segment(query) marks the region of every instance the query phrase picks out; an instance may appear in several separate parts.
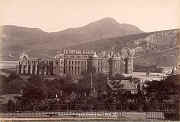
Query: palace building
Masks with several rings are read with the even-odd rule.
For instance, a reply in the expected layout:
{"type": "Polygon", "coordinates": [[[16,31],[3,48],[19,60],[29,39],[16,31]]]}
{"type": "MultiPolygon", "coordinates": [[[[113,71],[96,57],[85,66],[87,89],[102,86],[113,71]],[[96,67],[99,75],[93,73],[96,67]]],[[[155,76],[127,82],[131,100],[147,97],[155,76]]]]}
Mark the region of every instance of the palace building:
{"type": "Polygon", "coordinates": [[[104,73],[109,75],[110,76],[114,75],[118,73],[122,73],[131,74],[133,71],[133,61],[134,51],[127,48],[125,48],[124,51],[119,52],[117,51],[109,50],[111,51],[104,51],[98,52],[87,50],[66,50],[58,51],[56,56],[54,58],[50,59],[45,59],[29,58],[28,54],[23,53],[20,57],[19,59],[19,63],[17,67],[17,74],[28,75],[32,74],[37,75],[58,75],[62,76],[65,75],[69,75],[73,77],[74,78],[78,78],[84,73],[88,73],[92,72],[99,73],[104,73]]]}

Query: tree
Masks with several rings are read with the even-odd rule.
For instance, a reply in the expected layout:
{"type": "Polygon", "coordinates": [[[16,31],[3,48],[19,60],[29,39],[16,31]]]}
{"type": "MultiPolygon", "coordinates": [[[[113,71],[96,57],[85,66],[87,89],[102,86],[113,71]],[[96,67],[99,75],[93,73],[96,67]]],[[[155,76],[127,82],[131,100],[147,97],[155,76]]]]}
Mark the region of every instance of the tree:
{"type": "Polygon", "coordinates": [[[22,101],[23,99],[22,103],[24,103],[26,109],[27,107],[28,109],[30,108],[35,110],[37,108],[35,107],[39,105],[41,101],[46,99],[48,95],[47,92],[47,88],[43,80],[38,76],[31,76],[28,80],[28,82],[24,89],[23,88],[22,101]],[[31,104],[26,104],[26,103],[30,103],[31,104]]]}
{"type": "Polygon", "coordinates": [[[8,105],[8,111],[11,112],[15,111],[15,104],[12,100],[8,100],[7,107],[8,105]]]}
{"type": "Polygon", "coordinates": [[[56,93],[59,97],[61,93],[61,92],[65,86],[65,82],[66,82],[64,78],[58,78],[60,79],[49,80],[45,80],[44,83],[45,84],[47,88],[48,98],[55,98],[56,93]]]}
{"type": "Polygon", "coordinates": [[[8,81],[6,76],[0,75],[0,86],[1,90],[0,88],[0,93],[2,93],[6,92],[6,90],[8,86],[8,81]]]}
{"type": "Polygon", "coordinates": [[[180,86],[179,82],[180,78],[178,75],[171,75],[173,76],[169,76],[165,79],[160,81],[150,81],[145,84],[147,86],[144,89],[146,93],[146,99],[148,99],[149,103],[152,103],[151,107],[157,108],[157,105],[158,107],[161,102],[162,104],[164,100],[168,100],[170,99],[174,101],[176,101],[176,99],[174,96],[172,99],[172,96],[177,95],[179,95],[180,91],[180,86]]]}
{"type": "Polygon", "coordinates": [[[7,94],[12,93],[20,93],[21,90],[25,87],[26,83],[24,80],[14,73],[11,73],[8,77],[2,76],[0,76],[0,85],[2,89],[1,93],[2,92],[7,94]]]}
{"type": "Polygon", "coordinates": [[[91,73],[93,74],[89,73],[88,73],[84,74],[84,75],[79,81],[79,85],[78,83],[79,87],[86,89],[90,89],[91,87],[91,81],[92,79],[92,84],[94,88],[100,91],[106,90],[107,86],[106,88],[107,84],[106,86],[107,76],[105,74],[101,73],[91,73]]]}

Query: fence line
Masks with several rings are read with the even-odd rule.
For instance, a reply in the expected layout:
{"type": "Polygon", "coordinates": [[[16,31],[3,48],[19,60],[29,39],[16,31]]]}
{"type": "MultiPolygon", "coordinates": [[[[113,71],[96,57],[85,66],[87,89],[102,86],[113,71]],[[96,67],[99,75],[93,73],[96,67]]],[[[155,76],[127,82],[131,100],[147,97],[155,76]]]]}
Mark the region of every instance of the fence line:
{"type": "Polygon", "coordinates": [[[127,118],[135,118],[137,117],[145,119],[158,119],[163,120],[165,119],[164,114],[163,112],[82,112],[69,111],[65,112],[32,112],[14,113],[0,113],[0,117],[5,118],[12,117],[10,118],[15,118],[19,117],[20,118],[27,117],[32,118],[30,117],[36,118],[56,117],[62,118],[60,117],[67,118],[72,117],[72,118],[76,117],[83,118],[112,118],[116,119],[127,118]]]}

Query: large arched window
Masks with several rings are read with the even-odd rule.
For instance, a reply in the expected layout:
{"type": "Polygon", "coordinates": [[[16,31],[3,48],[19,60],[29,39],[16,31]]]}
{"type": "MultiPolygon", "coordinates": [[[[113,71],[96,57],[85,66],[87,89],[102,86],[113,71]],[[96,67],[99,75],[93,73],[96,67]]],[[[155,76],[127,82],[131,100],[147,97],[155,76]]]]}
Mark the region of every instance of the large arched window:
{"type": "Polygon", "coordinates": [[[28,57],[27,56],[23,56],[21,60],[21,64],[23,65],[27,65],[28,63],[28,57]]]}
{"type": "Polygon", "coordinates": [[[20,63],[23,65],[27,65],[28,63],[29,58],[27,54],[25,53],[23,53],[20,57],[20,63]]]}

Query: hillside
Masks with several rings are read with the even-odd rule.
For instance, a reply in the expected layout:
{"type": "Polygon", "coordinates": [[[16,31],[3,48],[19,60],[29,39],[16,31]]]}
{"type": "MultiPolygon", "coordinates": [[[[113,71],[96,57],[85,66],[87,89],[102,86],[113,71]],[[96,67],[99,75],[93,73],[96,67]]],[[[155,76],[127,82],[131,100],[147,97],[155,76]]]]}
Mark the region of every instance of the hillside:
{"type": "Polygon", "coordinates": [[[90,49],[99,51],[102,50],[108,50],[112,48],[112,47],[120,50],[121,49],[124,47],[127,47],[132,48],[136,50],[135,60],[135,64],[140,65],[149,66],[153,65],[162,66],[171,66],[175,64],[176,62],[177,52],[176,45],[178,41],[177,40],[177,32],[178,34],[180,30],[179,29],[175,29],[173,30],[167,30],[154,32],[131,35],[121,37],[111,38],[106,39],[98,40],[91,42],[70,47],[68,48],[73,49],[90,49]]]}
{"type": "Polygon", "coordinates": [[[37,47],[36,49],[36,45],[43,43],[44,43],[45,39],[50,41],[48,33],[41,30],[37,28],[31,28],[21,27],[9,25],[5,25],[0,27],[2,31],[2,34],[0,35],[1,47],[0,45],[1,51],[1,57],[5,60],[14,60],[20,55],[18,54],[23,52],[22,51],[30,52],[30,51],[38,49],[37,47]]]}
{"type": "Polygon", "coordinates": [[[57,42],[59,43],[59,46],[56,48],[62,47],[61,44],[64,47],[76,45],[78,44],[90,42],[96,40],[108,38],[124,36],[134,34],[142,33],[143,31],[140,30],[140,29],[133,25],[127,24],[120,24],[115,20],[112,18],[105,18],[91,23],[87,25],[77,28],[71,28],[63,31],[50,33],[53,38],[51,41],[53,42],[57,42]],[[62,39],[62,41],[60,42],[58,42],[58,39],[62,39]]]}
{"type": "Polygon", "coordinates": [[[137,27],[133,25],[127,24],[120,24],[112,18],[106,18],[93,22],[81,27],[75,28],[71,28],[57,32],[52,32],[50,33],[42,31],[41,29],[35,28],[20,27],[11,25],[1,26],[0,29],[2,32],[0,35],[1,47],[0,45],[1,50],[0,57],[1,60],[18,60],[19,55],[24,51],[28,53],[32,57],[52,57],[56,54],[56,50],[64,48],[73,49],[87,49],[99,51],[102,50],[108,50],[114,48],[120,51],[124,47],[134,48],[136,51],[135,59],[134,61],[136,65],[150,66],[154,65],[161,66],[170,66],[175,65],[177,57],[177,51],[176,47],[179,42],[177,40],[177,34],[179,34],[180,29],[166,30],[159,31],[146,33],[142,31],[137,27]]]}
{"type": "Polygon", "coordinates": [[[26,52],[31,54],[36,57],[38,56],[43,57],[48,57],[54,54],[57,49],[64,48],[71,46],[73,46],[88,42],[105,38],[109,38],[114,37],[129,35],[133,34],[142,33],[140,29],[133,25],[127,24],[120,24],[115,20],[112,18],[103,18],[103,19],[90,23],[87,25],[77,28],[71,28],[57,32],[52,32],[50,33],[42,31],[41,29],[36,28],[18,27],[20,26],[9,25],[1,26],[0,29],[3,32],[0,34],[1,48],[1,59],[8,60],[13,60],[17,59],[17,58],[22,51],[26,51],[26,52]]]}

